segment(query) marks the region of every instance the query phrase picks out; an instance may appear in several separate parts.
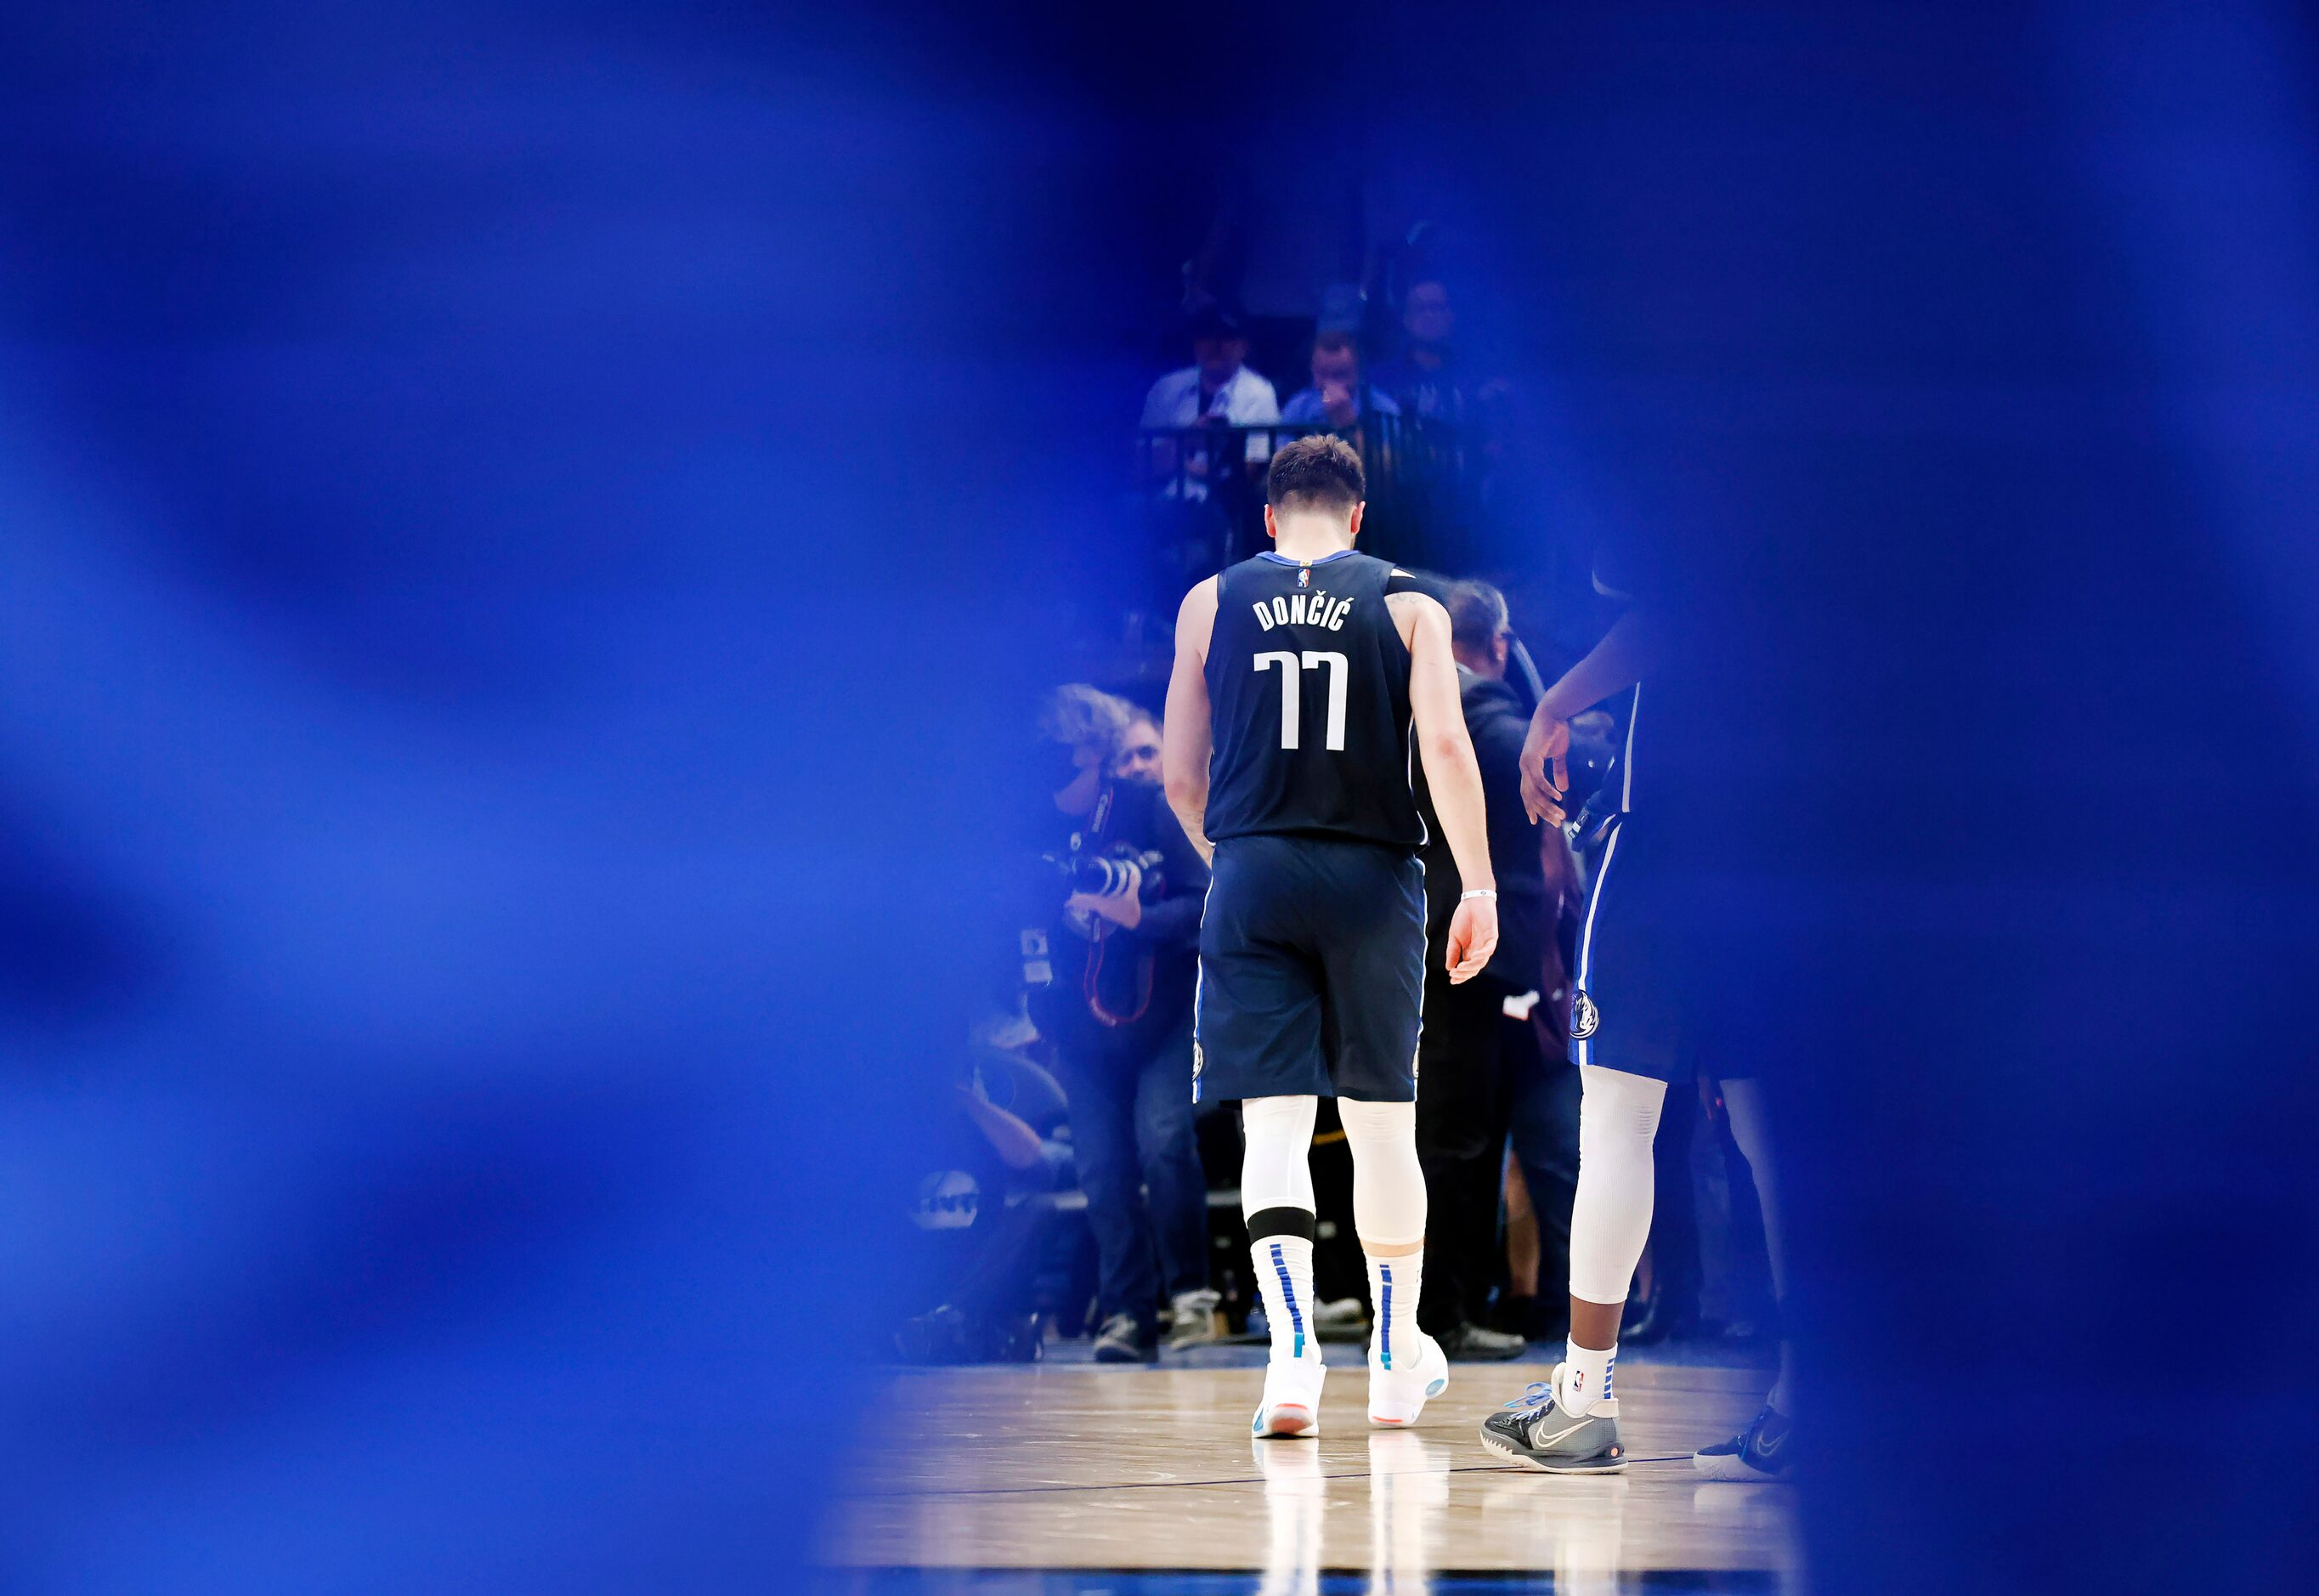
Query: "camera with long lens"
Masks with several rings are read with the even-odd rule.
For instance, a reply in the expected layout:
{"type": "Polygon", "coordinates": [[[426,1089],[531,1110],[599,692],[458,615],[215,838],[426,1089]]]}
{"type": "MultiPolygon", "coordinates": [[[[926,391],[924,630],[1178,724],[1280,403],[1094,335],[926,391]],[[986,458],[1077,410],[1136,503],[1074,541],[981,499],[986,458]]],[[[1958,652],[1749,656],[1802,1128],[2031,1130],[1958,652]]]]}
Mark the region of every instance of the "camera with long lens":
{"type": "Polygon", "coordinates": [[[1040,859],[1067,896],[1077,893],[1096,897],[1120,897],[1133,888],[1139,899],[1147,904],[1157,901],[1166,892],[1162,855],[1155,851],[1140,850],[1128,842],[1114,841],[1098,851],[1075,847],[1067,852],[1042,854],[1040,859]]]}
{"type": "MultiPolygon", "coordinates": [[[[1066,897],[1078,893],[1104,897],[1123,896],[1129,889],[1132,865],[1141,872],[1135,896],[1148,905],[1165,895],[1164,858],[1159,852],[1137,849],[1132,843],[1115,840],[1095,849],[1075,844],[1069,851],[1039,854],[1031,879],[1034,889],[1025,906],[1026,922],[1018,937],[1024,985],[1035,989],[1049,987],[1056,978],[1046,922],[1066,897]]],[[[1078,935],[1088,935],[1088,916],[1077,916],[1078,935]]]]}

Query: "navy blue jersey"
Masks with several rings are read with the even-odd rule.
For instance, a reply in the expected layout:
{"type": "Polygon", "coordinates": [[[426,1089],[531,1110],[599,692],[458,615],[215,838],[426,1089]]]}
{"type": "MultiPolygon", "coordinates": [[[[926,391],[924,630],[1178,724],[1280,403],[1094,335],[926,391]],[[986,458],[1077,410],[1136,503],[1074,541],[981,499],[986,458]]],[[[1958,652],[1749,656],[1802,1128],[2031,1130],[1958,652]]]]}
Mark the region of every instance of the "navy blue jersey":
{"type": "Polygon", "coordinates": [[[1349,551],[1304,564],[1266,551],[1220,573],[1217,611],[1205,663],[1214,736],[1205,832],[1212,841],[1261,834],[1305,835],[1355,840],[1414,852],[1427,838],[1412,789],[1411,657],[1385,600],[1394,570],[1387,562],[1349,551]]]}

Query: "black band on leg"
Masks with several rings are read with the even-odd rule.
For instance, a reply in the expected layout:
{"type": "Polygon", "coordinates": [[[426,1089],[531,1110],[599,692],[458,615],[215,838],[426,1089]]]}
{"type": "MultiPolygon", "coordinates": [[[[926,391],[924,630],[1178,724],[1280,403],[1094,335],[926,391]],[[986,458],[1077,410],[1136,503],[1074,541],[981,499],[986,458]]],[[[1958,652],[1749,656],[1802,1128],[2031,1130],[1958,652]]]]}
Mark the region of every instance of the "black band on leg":
{"type": "Polygon", "coordinates": [[[1313,1242],[1316,1235],[1316,1215],[1313,1211],[1291,1206],[1277,1206],[1259,1211],[1247,1217],[1247,1227],[1251,1243],[1276,1236],[1292,1236],[1313,1242]]]}

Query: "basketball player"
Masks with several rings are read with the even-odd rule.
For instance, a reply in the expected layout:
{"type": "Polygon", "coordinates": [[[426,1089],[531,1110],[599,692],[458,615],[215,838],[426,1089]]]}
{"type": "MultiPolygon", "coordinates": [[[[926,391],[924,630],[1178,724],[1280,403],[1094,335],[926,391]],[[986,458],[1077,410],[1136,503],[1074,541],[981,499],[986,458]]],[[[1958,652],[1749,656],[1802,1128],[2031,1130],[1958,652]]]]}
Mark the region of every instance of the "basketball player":
{"type": "MultiPolygon", "coordinates": [[[[1612,1383],[1617,1339],[1626,1298],[1652,1225],[1655,1139],[1667,1085],[1692,1079],[1693,1055],[1686,1021],[1696,969],[1674,910],[1682,867],[1668,868],[1664,808],[1639,825],[1632,812],[1637,730],[1652,692],[1641,684],[1664,655],[1652,605],[1631,606],[1594,649],[1551,687],[1537,707],[1520,761],[1525,807],[1533,821],[1562,825],[1570,717],[1617,693],[1635,692],[1624,747],[1609,779],[1610,816],[1581,928],[1568,1033],[1582,1081],[1579,1177],[1570,1221],[1570,1325],[1565,1358],[1540,1384],[1484,1422],[1481,1439],[1489,1450],[1552,1474],[1620,1473],[1627,1467],[1612,1383]]],[[[1694,1454],[1696,1469],[1713,1479],[1782,1478],[1793,1367],[1790,1342],[1782,1336],[1781,1374],[1763,1410],[1738,1436],[1694,1454]]],[[[1742,1069],[1724,1084],[1735,1134],[1758,1180],[1777,1294],[1787,1293],[1780,1216],[1755,1061],[1741,1049],[1742,1069]]],[[[1597,589],[1634,604],[1626,582],[1608,580],[1598,561],[1597,589]]]]}
{"type": "Polygon", "coordinates": [[[1354,552],[1366,498],[1361,460],[1343,440],[1322,435],[1286,445],[1270,463],[1266,524],[1275,546],[1197,585],[1181,605],[1162,758],[1168,793],[1195,845],[1213,853],[1214,875],[1203,921],[1195,1050],[1195,1096],[1242,1100],[1246,1148],[1241,1187],[1253,1266],[1271,1330],[1271,1357],[1251,1431],[1259,1438],[1316,1436],[1324,1366],[1312,1320],[1314,1196],[1308,1157],[1320,1096],[1334,1096],[1353,1157],[1355,1226],[1367,1258],[1376,1320],[1369,1353],[1368,1417],[1377,1426],[1407,1426],[1448,1380],[1445,1354],[1417,1325],[1427,1200],[1414,1140],[1415,1073],[1427,932],[1418,849],[1426,838],[1412,790],[1412,726],[1442,829],[1466,888],[1444,940],[1453,981],[1481,972],[1498,940],[1495,889],[1486,845],[1482,781],[1465,726],[1446,610],[1385,562],[1354,552]]]}
{"type": "MultiPolygon", "coordinates": [[[[1635,834],[1629,810],[1639,690],[1624,751],[1610,779],[1620,790],[1582,923],[1568,1032],[1582,1081],[1579,1174],[1570,1223],[1570,1325],[1565,1357],[1547,1381],[1484,1421],[1480,1437],[1489,1450],[1551,1473],[1619,1473],[1627,1466],[1611,1384],[1618,1330],[1633,1275],[1649,1235],[1653,1204],[1654,1143],[1666,1086],[1683,1073],[1671,1019],[1680,983],[1668,975],[1666,941],[1654,894],[1636,893],[1635,834]]],[[[1648,615],[1630,607],[1591,653],[1549,688],[1535,709],[1520,762],[1525,807],[1533,821],[1562,825],[1570,717],[1641,681],[1653,647],[1648,615]]],[[[1598,570],[1597,587],[1611,592],[1598,570]]]]}

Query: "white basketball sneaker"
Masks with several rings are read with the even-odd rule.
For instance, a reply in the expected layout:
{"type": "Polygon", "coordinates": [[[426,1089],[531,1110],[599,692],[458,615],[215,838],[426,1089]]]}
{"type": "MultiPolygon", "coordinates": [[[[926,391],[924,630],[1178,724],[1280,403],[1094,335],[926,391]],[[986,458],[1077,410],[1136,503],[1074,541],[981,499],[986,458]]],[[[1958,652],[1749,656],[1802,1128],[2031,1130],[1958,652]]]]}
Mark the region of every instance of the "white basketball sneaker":
{"type": "Polygon", "coordinates": [[[1372,1425],[1393,1428],[1413,1425],[1427,1401],[1446,1389],[1450,1367],[1445,1353],[1432,1337],[1420,1330],[1416,1335],[1419,1345],[1413,1357],[1406,1348],[1396,1347],[1389,1355],[1374,1344],[1370,1355],[1368,1414],[1372,1425]]]}
{"type": "Polygon", "coordinates": [[[1318,1437],[1321,1392],[1327,1368],[1317,1357],[1271,1360],[1268,1365],[1263,1396],[1254,1416],[1251,1430],[1252,1438],[1310,1438],[1318,1437]]]}

